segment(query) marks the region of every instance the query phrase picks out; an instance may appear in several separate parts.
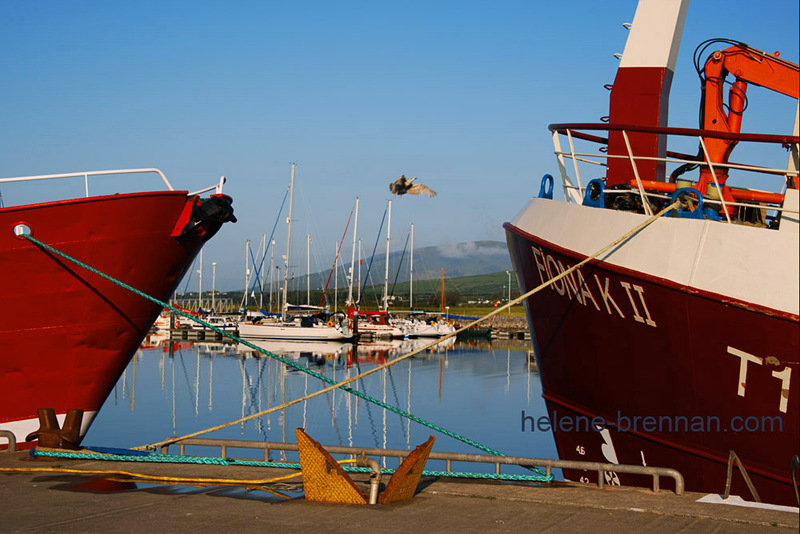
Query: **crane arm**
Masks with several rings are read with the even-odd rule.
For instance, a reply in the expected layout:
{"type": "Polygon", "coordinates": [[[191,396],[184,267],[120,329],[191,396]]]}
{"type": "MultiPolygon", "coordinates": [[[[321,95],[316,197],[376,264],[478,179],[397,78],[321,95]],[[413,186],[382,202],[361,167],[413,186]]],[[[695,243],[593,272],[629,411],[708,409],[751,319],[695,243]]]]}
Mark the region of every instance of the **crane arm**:
{"type": "MultiPolygon", "coordinates": [[[[704,69],[704,84],[703,111],[701,127],[707,130],[719,132],[740,133],[743,114],[746,107],[746,91],[749,84],[765,87],[796,99],[800,90],[800,69],[798,65],[780,58],[779,53],[767,54],[741,42],[724,50],[714,52],[706,62],[704,69]],[[728,102],[726,111],[724,90],[725,80],[729,73],[735,78],[728,92],[728,102]]],[[[727,164],[731,153],[738,141],[708,137],[705,141],[710,161],[715,164],[727,164]]],[[[704,192],[707,184],[716,181],[724,188],[728,172],[726,168],[720,168],[714,177],[707,167],[701,170],[698,188],[704,192]]]]}
{"type": "Polygon", "coordinates": [[[777,54],[768,54],[743,44],[739,44],[713,53],[705,64],[704,129],[740,133],[742,114],[744,110],[745,96],[748,83],[764,87],[797,99],[800,88],[800,69],[798,65],[782,59],[777,54]],[[733,83],[728,96],[730,110],[726,113],[724,106],[724,82],[729,73],[736,79],[733,83]]]}

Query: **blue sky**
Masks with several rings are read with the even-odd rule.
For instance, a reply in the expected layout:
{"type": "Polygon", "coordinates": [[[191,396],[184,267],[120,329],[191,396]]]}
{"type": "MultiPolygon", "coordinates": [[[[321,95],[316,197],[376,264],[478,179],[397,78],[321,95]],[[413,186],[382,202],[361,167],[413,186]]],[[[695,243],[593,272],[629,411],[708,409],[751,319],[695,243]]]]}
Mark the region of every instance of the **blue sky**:
{"type": "MultiPolygon", "coordinates": [[[[426,246],[487,239],[503,240],[502,222],[510,219],[537,190],[543,173],[557,173],[547,124],[554,122],[595,122],[608,111],[606,83],[612,83],[627,34],[621,23],[632,21],[636,2],[431,1],[381,2],[28,1],[14,2],[0,2],[0,111],[0,173],[1,177],[116,168],[159,167],[178,189],[197,190],[226,175],[239,223],[226,226],[205,250],[206,271],[217,261],[217,288],[241,287],[245,239],[256,241],[271,230],[288,184],[290,162],[297,162],[296,200],[292,262],[305,271],[305,233],[312,233],[312,270],[328,269],[356,197],[360,196],[359,235],[370,252],[389,197],[388,184],[402,174],[414,176],[439,192],[439,197],[395,197],[392,208],[392,249],[402,248],[410,223],[415,222],[415,245],[426,246]]],[[[690,4],[672,95],[672,125],[695,127],[700,87],[690,61],[694,47],[707,38],[727,36],[798,62],[798,1],[718,2],[696,0],[690,4]]],[[[1,187],[5,205],[33,202],[43,194],[62,194],[70,185],[57,183],[43,188],[1,187]]],[[[793,114],[794,106],[787,97],[763,99],[764,116],[793,114]]],[[[759,96],[745,115],[743,131],[768,131],[757,117],[759,96]]],[[[135,189],[158,188],[156,178],[136,178],[135,189]]],[[[278,229],[276,256],[284,252],[285,225],[278,229]]],[[[98,190],[125,187],[112,182],[96,185],[98,190]]],[[[350,236],[342,252],[349,260],[350,236]]]]}

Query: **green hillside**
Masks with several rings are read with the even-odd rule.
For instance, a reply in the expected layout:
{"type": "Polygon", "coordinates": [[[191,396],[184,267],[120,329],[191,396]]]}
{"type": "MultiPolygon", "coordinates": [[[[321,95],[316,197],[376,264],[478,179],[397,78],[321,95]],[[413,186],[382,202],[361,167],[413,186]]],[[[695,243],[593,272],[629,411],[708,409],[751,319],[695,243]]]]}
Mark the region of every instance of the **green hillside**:
{"type": "MultiPolygon", "coordinates": [[[[496,302],[506,302],[508,298],[508,289],[509,275],[504,271],[495,273],[449,278],[444,279],[445,305],[450,307],[492,305],[496,302]]],[[[440,279],[415,280],[413,287],[413,307],[434,310],[441,307],[442,283],[440,279]]],[[[390,308],[409,310],[409,282],[399,282],[394,284],[389,282],[389,293],[392,298],[390,308]]],[[[298,289],[290,288],[287,299],[292,303],[306,304],[307,300],[313,305],[319,305],[323,293],[321,289],[311,289],[309,298],[305,288],[298,289]]],[[[361,302],[363,308],[374,308],[380,305],[385,287],[381,284],[367,286],[363,292],[361,302]]],[[[347,296],[347,288],[339,287],[336,295],[332,284],[328,290],[324,305],[334,308],[334,299],[338,296],[337,300],[339,309],[343,306],[347,296]]],[[[242,302],[243,291],[219,293],[217,298],[224,298],[236,303],[242,302]]],[[[511,299],[516,298],[519,294],[514,275],[511,272],[511,299]]],[[[197,292],[177,295],[177,299],[197,300],[197,292]]],[[[259,295],[251,295],[249,302],[253,305],[259,301],[259,295]]],[[[272,301],[277,304],[280,297],[275,290],[272,301]]],[[[204,300],[210,299],[210,294],[204,293],[204,300]]],[[[264,295],[263,300],[268,301],[268,296],[264,295]]]]}

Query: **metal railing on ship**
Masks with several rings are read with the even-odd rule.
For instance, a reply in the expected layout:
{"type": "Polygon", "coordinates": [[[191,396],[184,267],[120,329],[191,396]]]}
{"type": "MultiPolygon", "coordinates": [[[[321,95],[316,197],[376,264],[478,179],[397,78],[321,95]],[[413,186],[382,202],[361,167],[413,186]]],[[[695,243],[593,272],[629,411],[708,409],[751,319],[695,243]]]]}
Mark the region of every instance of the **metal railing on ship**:
{"type": "MultiPolygon", "coordinates": [[[[601,167],[606,167],[609,159],[623,159],[629,161],[635,178],[631,181],[638,191],[645,213],[652,216],[647,197],[669,200],[670,195],[650,189],[654,181],[640,178],[637,162],[654,161],[677,165],[696,165],[708,168],[713,178],[713,184],[717,190],[721,190],[717,176],[720,169],[732,169],[756,173],[773,177],[780,177],[785,181],[798,179],[798,168],[772,168],[754,165],[713,162],[707,153],[705,139],[712,138],[742,142],[776,144],[793,147],[792,158],[796,158],[797,147],[800,140],[798,136],[757,134],[725,133],[697,129],[585,123],[565,123],[549,125],[552,136],[565,198],[573,203],[581,203],[588,186],[584,186],[579,163],[601,167]],[[681,153],[666,151],[665,157],[637,156],[632,152],[628,133],[666,135],[698,139],[703,159],[681,153]],[[620,132],[624,139],[627,151],[627,155],[614,155],[603,152],[578,152],[575,148],[575,139],[602,145],[607,149],[608,139],[585,132],[589,131],[620,132]],[[567,159],[571,160],[575,177],[574,183],[567,170],[567,159]],[[566,136],[570,150],[563,150],[560,136],[566,136]]],[[[722,195],[714,201],[721,206],[728,223],[733,222],[728,215],[729,208],[745,208],[766,209],[776,212],[798,213],[799,209],[782,207],[783,193],[772,193],[765,191],[738,188],[747,194],[759,198],[759,203],[755,203],[726,200],[722,195]]],[[[631,190],[604,189],[605,194],[630,194],[631,190]]],[[[667,182],[662,182],[665,188],[678,186],[667,182]]]]}
{"type": "MultiPolygon", "coordinates": [[[[170,191],[174,191],[174,188],[168,180],[162,171],[156,168],[136,168],[134,169],[125,169],[94,171],[40,175],[0,178],[0,184],[5,183],[23,182],[69,178],[78,178],[83,177],[85,188],[85,194],[88,199],[89,195],[89,177],[147,173],[154,173],[159,176],[170,191]]],[[[227,181],[223,175],[218,183],[200,190],[190,193],[189,196],[195,196],[213,190],[217,193],[222,193],[223,184],[227,181]]]]}

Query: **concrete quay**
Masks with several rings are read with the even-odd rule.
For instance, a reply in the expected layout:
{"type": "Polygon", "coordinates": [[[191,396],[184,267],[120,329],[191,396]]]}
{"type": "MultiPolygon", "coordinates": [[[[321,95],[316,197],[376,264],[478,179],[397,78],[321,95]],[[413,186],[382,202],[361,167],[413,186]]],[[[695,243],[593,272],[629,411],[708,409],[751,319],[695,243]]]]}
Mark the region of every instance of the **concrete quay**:
{"type": "MultiPolygon", "coordinates": [[[[165,485],[128,481],[123,477],[88,473],[84,471],[123,471],[162,476],[223,478],[242,480],[264,479],[286,474],[289,470],[257,467],[117,462],[28,457],[27,452],[0,451],[0,468],[25,469],[56,468],[80,470],[84,473],[0,471],[3,532],[200,532],[215,529],[236,532],[357,532],[536,532],[798,532],[798,513],[695,502],[704,495],[690,492],[680,496],[664,490],[658,493],[639,488],[598,488],[564,483],[545,485],[475,482],[438,478],[423,479],[414,499],[389,505],[348,505],[308,502],[301,497],[278,498],[263,490],[221,486],[165,485]]],[[[298,489],[300,478],[285,482],[280,491],[298,489]]],[[[358,484],[367,487],[366,477],[355,477],[358,484]]]]}

